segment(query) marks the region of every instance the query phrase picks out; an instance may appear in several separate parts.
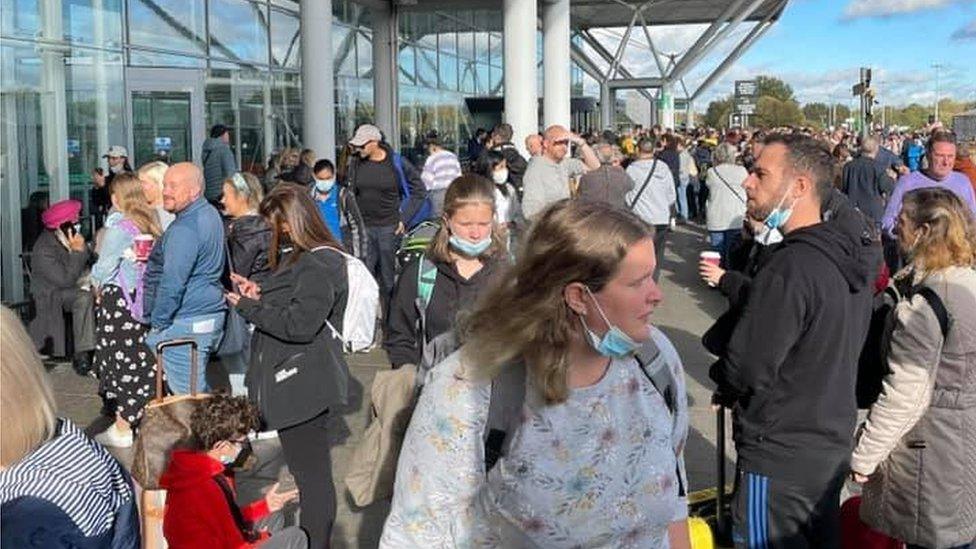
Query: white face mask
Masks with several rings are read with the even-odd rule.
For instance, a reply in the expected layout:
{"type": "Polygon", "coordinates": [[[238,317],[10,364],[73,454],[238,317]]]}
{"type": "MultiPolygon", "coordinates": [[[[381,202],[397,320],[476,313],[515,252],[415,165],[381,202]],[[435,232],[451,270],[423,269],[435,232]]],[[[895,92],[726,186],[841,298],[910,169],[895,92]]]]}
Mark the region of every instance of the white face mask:
{"type": "Polygon", "coordinates": [[[508,181],[509,173],[508,169],[502,169],[493,171],[492,176],[494,183],[499,184],[503,184],[508,181]]]}

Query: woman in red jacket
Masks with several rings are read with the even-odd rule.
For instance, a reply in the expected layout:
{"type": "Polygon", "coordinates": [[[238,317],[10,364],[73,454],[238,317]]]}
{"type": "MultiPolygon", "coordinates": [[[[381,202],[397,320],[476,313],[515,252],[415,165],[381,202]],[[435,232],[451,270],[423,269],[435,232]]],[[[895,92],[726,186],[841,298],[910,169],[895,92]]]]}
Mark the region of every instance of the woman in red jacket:
{"type": "Polygon", "coordinates": [[[233,478],[227,467],[236,462],[242,462],[250,451],[247,434],[258,426],[257,413],[246,398],[215,395],[191,417],[191,428],[200,443],[201,450],[174,450],[166,470],[160,480],[161,487],[167,490],[163,530],[170,548],[231,549],[258,547],[262,549],[305,549],[308,545],[306,534],[296,526],[288,527],[272,533],[262,526],[287,503],[298,497],[297,489],[280,492],[278,484],[273,485],[264,498],[241,508],[237,506],[233,478]]]}

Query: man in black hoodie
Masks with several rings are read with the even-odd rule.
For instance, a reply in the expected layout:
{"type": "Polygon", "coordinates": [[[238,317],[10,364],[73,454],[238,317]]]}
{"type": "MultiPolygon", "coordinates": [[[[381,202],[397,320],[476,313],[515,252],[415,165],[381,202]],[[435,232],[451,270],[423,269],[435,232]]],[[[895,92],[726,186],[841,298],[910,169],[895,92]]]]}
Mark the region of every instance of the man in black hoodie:
{"type": "Polygon", "coordinates": [[[831,196],[832,159],[827,149],[809,137],[794,135],[770,135],[746,183],[748,215],[785,234],[783,241],[768,251],[751,284],[742,313],[735,325],[722,358],[710,372],[721,393],[732,399],[737,455],[737,489],[733,505],[734,539],[737,546],[800,547],[840,547],[839,495],[847,470],[856,418],[855,387],[857,361],[868,329],[872,300],[871,284],[879,258],[877,247],[855,223],[822,219],[822,203],[831,196]]]}

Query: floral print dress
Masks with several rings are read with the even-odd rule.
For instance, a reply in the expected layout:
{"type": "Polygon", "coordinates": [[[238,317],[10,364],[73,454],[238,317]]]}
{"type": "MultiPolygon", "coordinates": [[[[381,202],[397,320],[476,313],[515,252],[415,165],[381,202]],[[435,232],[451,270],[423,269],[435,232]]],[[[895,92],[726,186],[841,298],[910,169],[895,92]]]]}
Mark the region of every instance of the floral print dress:
{"type": "Polygon", "coordinates": [[[380,547],[667,547],[667,524],[687,517],[687,504],[679,486],[687,486],[682,455],[688,427],[687,405],[682,365],[675,349],[661,332],[654,328],[651,335],[661,352],[651,368],[669,367],[679,396],[674,416],[633,358],[613,360],[603,378],[590,387],[572,390],[566,402],[546,407],[529,381],[519,424],[512,432],[510,449],[485,478],[483,434],[487,419],[491,385],[461,379],[459,355],[455,353],[433,371],[414,413],[400,456],[392,508],[384,529],[380,547]]]}

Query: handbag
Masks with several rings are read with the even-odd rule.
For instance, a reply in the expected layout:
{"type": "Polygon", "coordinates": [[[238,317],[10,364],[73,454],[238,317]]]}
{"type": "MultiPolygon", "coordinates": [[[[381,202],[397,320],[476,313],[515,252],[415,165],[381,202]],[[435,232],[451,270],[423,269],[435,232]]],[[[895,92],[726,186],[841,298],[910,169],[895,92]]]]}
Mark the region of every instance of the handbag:
{"type": "MultiPolygon", "coordinates": [[[[232,356],[241,353],[245,350],[248,341],[251,337],[251,332],[248,327],[247,321],[241,316],[235,307],[229,307],[225,321],[223,335],[216,351],[216,355],[220,357],[232,356]]],[[[226,239],[224,243],[226,263],[229,269],[233,270],[233,265],[229,246],[226,239]]]]}
{"type": "Polygon", "coordinates": [[[190,425],[192,415],[210,398],[209,394],[197,393],[197,360],[198,348],[195,340],[187,338],[166,341],[157,345],[156,382],[156,397],[146,406],[139,430],[134,443],[134,453],[132,469],[132,476],[144,490],[155,490],[160,488],[159,480],[167,465],[172,451],[177,448],[191,448],[195,446],[195,438],[190,425]],[[176,346],[189,345],[191,350],[191,387],[190,394],[164,396],[163,379],[163,349],[176,346]]]}

